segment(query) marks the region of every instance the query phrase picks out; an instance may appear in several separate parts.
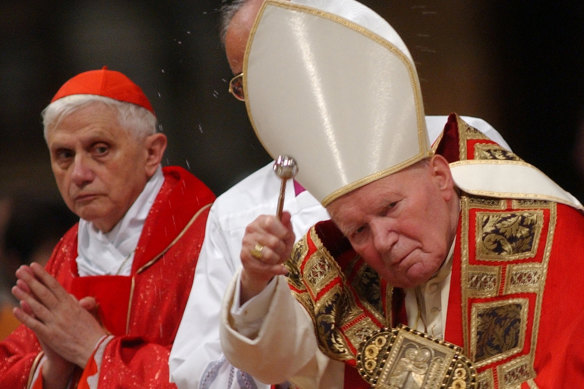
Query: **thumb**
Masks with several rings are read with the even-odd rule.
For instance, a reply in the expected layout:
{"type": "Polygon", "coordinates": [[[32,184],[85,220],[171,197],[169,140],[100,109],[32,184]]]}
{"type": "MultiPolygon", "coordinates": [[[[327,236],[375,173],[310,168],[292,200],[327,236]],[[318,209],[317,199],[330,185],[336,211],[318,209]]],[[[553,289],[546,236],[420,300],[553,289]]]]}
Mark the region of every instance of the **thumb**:
{"type": "Polygon", "coordinates": [[[80,299],[79,302],[80,306],[86,310],[91,311],[97,308],[97,302],[95,298],[90,296],[80,299]]]}

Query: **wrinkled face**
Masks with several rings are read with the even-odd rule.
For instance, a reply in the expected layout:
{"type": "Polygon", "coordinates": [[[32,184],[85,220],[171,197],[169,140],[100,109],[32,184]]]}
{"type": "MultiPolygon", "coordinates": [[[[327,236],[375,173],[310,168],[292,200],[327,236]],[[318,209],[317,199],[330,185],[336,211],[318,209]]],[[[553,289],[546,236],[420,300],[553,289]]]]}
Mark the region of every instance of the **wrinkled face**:
{"type": "Polygon", "coordinates": [[[458,198],[454,190],[452,178],[447,162],[441,156],[435,156],[428,161],[421,162],[407,169],[378,180],[351,192],[332,202],[327,208],[332,218],[341,230],[349,239],[355,251],[363,257],[365,261],[393,286],[407,288],[418,286],[430,279],[438,270],[445,259],[455,235],[458,219],[458,198]]]}
{"type": "Polygon", "coordinates": [[[68,207],[81,218],[93,223],[95,227],[104,232],[110,231],[122,217],[143,189],[150,174],[146,166],[148,153],[146,144],[148,137],[139,142],[118,124],[117,113],[113,108],[97,103],[80,109],[66,116],[58,123],[48,129],[47,142],[50,154],[51,165],[60,193],[68,207]]]}

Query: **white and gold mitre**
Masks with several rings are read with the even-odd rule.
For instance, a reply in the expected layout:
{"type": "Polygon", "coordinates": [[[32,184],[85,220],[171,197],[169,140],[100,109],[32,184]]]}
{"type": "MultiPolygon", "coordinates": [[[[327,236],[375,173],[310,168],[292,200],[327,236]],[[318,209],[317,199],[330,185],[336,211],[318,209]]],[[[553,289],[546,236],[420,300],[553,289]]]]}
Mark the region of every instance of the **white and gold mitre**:
{"type": "Polygon", "coordinates": [[[299,169],[296,179],[324,205],[353,190],[404,168],[432,154],[427,136],[421,92],[413,60],[401,38],[385,20],[368,8],[353,0],[298,0],[294,2],[267,0],[261,8],[249,39],[244,62],[244,89],[248,113],[257,136],[270,156],[289,155],[296,159],[299,169]]]}

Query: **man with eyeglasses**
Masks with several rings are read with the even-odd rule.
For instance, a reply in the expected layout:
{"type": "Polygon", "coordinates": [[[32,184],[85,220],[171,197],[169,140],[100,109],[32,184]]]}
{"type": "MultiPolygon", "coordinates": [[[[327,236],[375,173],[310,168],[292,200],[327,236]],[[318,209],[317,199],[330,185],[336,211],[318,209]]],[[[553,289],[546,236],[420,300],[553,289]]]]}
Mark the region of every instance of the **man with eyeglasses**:
{"type": "MultiPolygon", "coordinates": [[[[230,365],[223,355],[219,340],[218,328],[221,300],[233,276],[241,266],[240,252],[246,226],[261,214],[275,214],[281,181],[273,171],[272,162],[252,174],[218,197],[211,209],[207,223],[206,234],[198,263],[192,290],[170,357],[171,380],[181,389],[192,388],[268,388],[268,386],[230,365]]],[[[245,103],[242,72],[244,57],[248,37],[263,0],[236,0],[222,8],[221,38],[224,44],[227,60],[234,75],[229,84],[229,92],[237,99],[245,103]]],[[[299,238],[316,222],[330,218],[327,212],[318,201],[295,181],[286,188],[284,207],[291,215],[291,221],[295,235],[299,238]]],[[[505,147],[510,148],[497,131],[481,119],[465,117],[466,121],[505,147]]],[[[426,121],[430,139],[434,141],[446,123],[447,116],[427,116],[426,121]]],[[[293,3],[308,4],[315,0],[300,0],[293,3]]]]}

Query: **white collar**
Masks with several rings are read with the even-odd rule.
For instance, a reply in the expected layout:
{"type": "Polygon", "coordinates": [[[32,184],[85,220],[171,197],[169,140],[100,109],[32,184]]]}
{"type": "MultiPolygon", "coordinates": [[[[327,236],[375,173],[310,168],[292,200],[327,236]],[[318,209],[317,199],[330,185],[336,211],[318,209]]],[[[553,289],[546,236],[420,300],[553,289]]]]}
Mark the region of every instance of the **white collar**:
{"type": "Polygon", "coordinates": [[[95,228],[91,222],[80,219],[78,231],[78,255],[77,260],[79,276],[112,275],[129,275],[131,271],[134,255],[145,221],[164,181],[164,177],[160,165],[155,173],[148,181],[143,190],[123,217],[110,232],[104,233],[95,228]]]}

